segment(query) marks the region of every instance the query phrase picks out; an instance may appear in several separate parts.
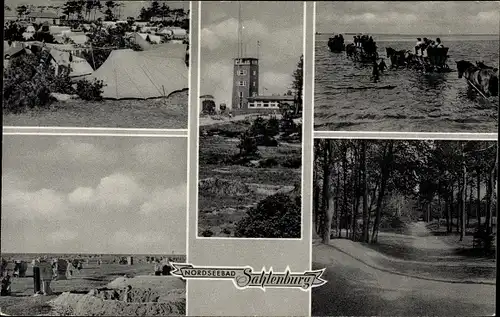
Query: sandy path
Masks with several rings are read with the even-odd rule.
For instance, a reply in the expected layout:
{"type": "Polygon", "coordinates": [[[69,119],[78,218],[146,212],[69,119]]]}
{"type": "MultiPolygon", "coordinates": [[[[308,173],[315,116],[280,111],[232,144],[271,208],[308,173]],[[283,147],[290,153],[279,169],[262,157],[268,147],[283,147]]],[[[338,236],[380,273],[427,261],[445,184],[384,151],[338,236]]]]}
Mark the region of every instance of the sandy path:
{"type": "Polygon", "coordinates": [[[410,235],[414,237],[411,241],[414,248],[421,249],[441,250],[445,251],[454,249],[453,247],[443,241],[437,236],[433,235],[430,230],[426,227],[426,223],[421,221],[410,224],[409,229],[410,235]]]}
{"type": "Polygon", "coordinates": [[[313,268],[326,268],[324,277],[328,283],[312,291],[312,315],[362,315],[405,316],[416,315],[461,316],[476,316],[493,315],[495,307],[495,285],[449,283],[420,279],[394,274],[379,270],[356,260],[352,257],[329,246],[319,245],[313,247],[313,268]]]}

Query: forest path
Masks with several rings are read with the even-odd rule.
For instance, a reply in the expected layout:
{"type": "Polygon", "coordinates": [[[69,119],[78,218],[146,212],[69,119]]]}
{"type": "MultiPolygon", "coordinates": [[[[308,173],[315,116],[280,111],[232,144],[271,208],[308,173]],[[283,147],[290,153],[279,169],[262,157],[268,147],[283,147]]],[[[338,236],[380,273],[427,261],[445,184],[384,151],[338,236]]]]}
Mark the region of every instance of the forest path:
{"type": "Polygon", "coordinates": [[[410,316],[414,315],[455,316],[479,316],[492,315],[495,311],[495,285],[452,283],[428,279],[413,277],[380,269],[358,259],[334,247],[320,244],[313,246],[313,269],[326,268],[323,278],[327,280],[327,284],[312,290],[312,315],[375,315],[410,316]]]}
{"type": "Polygon", "coordinates": [[[408,228],[409,234],[415,239],[412,239],[412,247],[423,250],[427,249],[448,251],[453,249],[453,247],[443,241],[440,237],[433,234],[427,227],[425,222],[421,221],[412,223],[408,228]]]}

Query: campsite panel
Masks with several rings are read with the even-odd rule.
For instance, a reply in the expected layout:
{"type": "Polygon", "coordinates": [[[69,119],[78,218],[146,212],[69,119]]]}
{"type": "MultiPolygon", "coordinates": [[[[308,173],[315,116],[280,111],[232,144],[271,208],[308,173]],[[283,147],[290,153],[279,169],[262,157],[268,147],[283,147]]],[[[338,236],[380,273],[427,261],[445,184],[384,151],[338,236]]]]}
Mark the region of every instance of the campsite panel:
{"type": "Polygon", "coordinates": [[[496,133],[498,118],[499,17],[497,7],[489,2],[436,2],[432,3],[414,2],[410,4],[403,2],[333,2],[316,3],[314,130],[319,131],[444,132],[496,133]]]}
{"type": "Polygon", "coordinates": [[[7,5],[5,12],[4,64],[3,125],[11,126],[129,128],[188,129],[189,31],[189,2],[151,3],[136,3],[128,1],[113,1],[109,2],[87,1],[84,7],[72,6],[73,1],[62,1],[59,6],[7,5]]]}

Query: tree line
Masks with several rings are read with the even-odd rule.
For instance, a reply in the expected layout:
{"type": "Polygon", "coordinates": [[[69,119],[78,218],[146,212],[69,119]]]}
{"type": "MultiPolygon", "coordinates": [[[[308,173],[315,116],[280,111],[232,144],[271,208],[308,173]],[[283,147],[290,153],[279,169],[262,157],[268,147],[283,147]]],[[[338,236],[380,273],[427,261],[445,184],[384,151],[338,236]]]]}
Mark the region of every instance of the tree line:
{"type": "MultiPolygon", "coordinates": [[[[125,4],[120,1],[106,0],[108,1],[94,0],[68,0],[61,6],[52,6],[18,5],[15,10],[19,18],[32,12],[42,12],[48,9],[53,10],[58,14],[61,12],[68,21],[94,21],[98,20],[97,15],[98,12],[104,14],[104,21],[115,21],[121,17],[121,10],[125,4]]],[[[188,19],[188,12],[182,8],[172,8],[164,1],[160,6],[160,1],[151,1],[150,7],[142,7],[137,17],[141,21],[149,21],[153,17],[158,17],[171,19],[175,23],[188,19]]],[[[9,6],[4,5],[4,11],[13,11],[9,6]]],[[[136,17],[128,17],[127,19],[132,18],[136,17]]]]}
{"type": "Polygon", "coordinates": [[[497,142],[468,141],[398,140],[325,140],[315,140],[314,189],[314,222],[315,234],[327,244],[334,235],[368,243],[376,243],[381,225],[389,227],[404,224],[421,218],[428,222],[436,220],[439,225],[444,220],[447,233],[452,233],[454,225],[462,240],[472,222],[475,222],[475,230],[491,237],[493,233],[492,218],[495,214],[496,202],[496,182],[498,170],[497,142]]]}

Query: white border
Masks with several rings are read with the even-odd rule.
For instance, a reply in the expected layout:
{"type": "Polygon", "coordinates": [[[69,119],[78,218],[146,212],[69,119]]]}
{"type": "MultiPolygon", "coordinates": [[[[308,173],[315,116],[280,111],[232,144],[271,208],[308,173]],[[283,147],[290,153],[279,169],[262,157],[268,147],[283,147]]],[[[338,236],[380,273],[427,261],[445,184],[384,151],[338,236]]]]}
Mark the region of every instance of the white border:
{"type": "Polygon", "coordinates": [[[62,136],[60,137],[68,136],[72,136],[76,137],[81,136],[89,137],[94,136],[103,137],[142,137],[155,138],[153,137],[160,138],[170,138],[174,137],[183,138],[187,138],[187,135],[171,134],[125,134],[103,133],[59,133],[49,132],[45,133],[29,132],[4,132],[3,135],[20,135],[31,136],[29,135],[36,136],[62,136]]]}
{"type": "MultiPolygon", "coordinates": [[[[197,125],[196,127],[198,136],[197,139],[196,152],[197,161],[196,176],[196,204],[195,202],[196,210],[196,240],[237,240],[235,241],[243,240],[266,241],[302,241],[304,238],[304,222],[303,211],[304,203],[303,192],[304,188],[303,184],[304,166],[304,150],[303,146],[304,142],[304,106],[302,112],[302,151],[301,178],[300,182],[301,186],[301,238],[250,238],[228,237],[200,237],[198,234],[198,226],[199,222],[198,218],[199,214],[198,202],[199,190],[199,134],[200,128],[199,124],[200,110],[200,78],[201,58],[200,60],[201,44],[198,51],[198,70],[197,105],[197,125]]],[[[304,66],[305,64],[305,54],[306,50],[305,46],[306,40],[306,1],[302,1],[303,7],[303,44],[302,53],[304,57],[304,66]]],[[[201,43],[200,37],[201,31],[201,13],[199,19],[198,36],[198,43],[201,43]]],[[[303,80],[303,99],[304,101],[305,83],[303,80]]],[[[199,10],[201,11],[201,2],[200,0],[199,10]]]]}
{"type": "Polygon", "coordinates": [[[160,129],[138,128],[113,128],[101,127],[103,128],[97,127],[56,127],[34,126],[3,126],[3,130],[27,130],[32,129],[32,130],[36,129],[41,130],[100,130],[122,132],[133,132],[135,131],[140,132],[144,131],[157,132],[163,132],[168,133],[177,131],[187,133],[189,129],[160,129]]]}
{"type": "MultiPolygon", "coordinates": [[[[309,248],[310,252],[309,257],[309,270],[312,270],[313,252],[312,238],[316,229],[313,222],[314,218],[314,174],[314,149],[315,143],[314,120],[314,114],[315,92],[315,56],[316,34],[316,1],[313,2],[312,17],[312,46],[313,44],[312,53],[312,67],[311,92],[312,96],[311,107],[311,113],[312,147],[310,155],[311,169],[311,177],[309,185],[311,189],[310,210],[310,235],[309,248]]],[[[312,314],[312,289],[309,290],[309,316],[313,315],[312,314]]]]}
{"type": "Polygon", "coordinates": [[[498,133],[431,133],[417,132],[413,133],[409,132],[371,132],[349,131],[314,131],[314,139],[333,139],[331,138],[340,139],[393,139],[416,140],[423,140],[427,139],[438,140],[459,140],[482,141],[498,141],[498,133]]]}
{"type": "MultiPolygon", "coordinates": [[[[193,68],[192,63],[193,58],[192,53],[193,42],[192,41],[192,23],[193,25],[192,17],[193,13],[192,12],[193,5],[192,1],[189,1],[189,17],[190,21],[189,26],[189,60],[188,83],[188,125],[188,129],[185,130],[187,135],[187,173],[186,210],[186,248],[185,252],[186,256],[186,262],[189,262],[189,233],[190,199],[190,161],[191,154],[189,129],[191,121],[190,104],[191,104],[191,72],[193,68]]],[[[186,302],[185,305],[185,315],[189,316],[188,312],[189,302],[188,298],[189,290],[189,284],[186,280],[185,291],[186,292],[185,297],[186,302]]]]}

